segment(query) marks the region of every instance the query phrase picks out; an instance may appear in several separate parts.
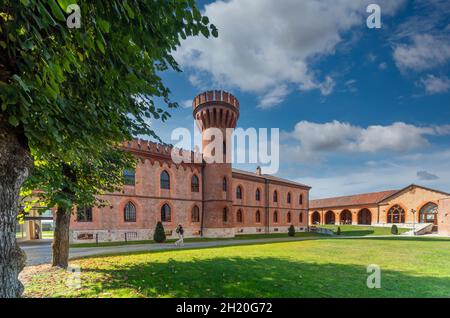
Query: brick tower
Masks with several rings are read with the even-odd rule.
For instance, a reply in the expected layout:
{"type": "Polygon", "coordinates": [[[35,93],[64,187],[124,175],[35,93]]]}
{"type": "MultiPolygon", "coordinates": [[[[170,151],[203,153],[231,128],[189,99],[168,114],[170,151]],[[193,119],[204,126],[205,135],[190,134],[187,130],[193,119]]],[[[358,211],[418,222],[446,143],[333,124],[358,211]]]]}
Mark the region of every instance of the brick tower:
{"type": "Polygon", "coordinates": [[[206,162],[203,173],[203,187],[204,191],[203,196],[203,236],[208,237],[230,237],[234,236],[234,220],[232,212],[232,198],[233,193],[232,180],[231,149],[231,134],[236,125],[239,115],[239,102],[233,95],[223,91],[210,91],[199,94],[193,101],[193,115],[199,128],[202,133],[202,146],[203,156],[206,162]],[[216,128],[221,131],[223,138],[222,149],[216,149],[210,154],[204,150],[213,143],[217,145],[217,140],[211,138],[209,134],[212,130],[208,128],[216,128]],[[216,151],[220,151],[221,156],[223,152],[223,162],[218,162],[208,163],[212,157],[216,158],[216,151]]]}

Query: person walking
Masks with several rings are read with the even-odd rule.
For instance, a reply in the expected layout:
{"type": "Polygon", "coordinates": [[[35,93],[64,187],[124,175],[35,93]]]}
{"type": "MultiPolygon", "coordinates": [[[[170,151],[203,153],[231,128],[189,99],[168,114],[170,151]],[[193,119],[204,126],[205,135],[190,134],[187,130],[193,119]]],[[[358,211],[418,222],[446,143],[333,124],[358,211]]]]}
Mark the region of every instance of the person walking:
{"type": "Polygon", "coordinates": [[[184,246],[184,230],[181,224],[179,224],[176,229],[176,233],[178,234],[179,238],[175,243],[176,246],[184,246]]]}

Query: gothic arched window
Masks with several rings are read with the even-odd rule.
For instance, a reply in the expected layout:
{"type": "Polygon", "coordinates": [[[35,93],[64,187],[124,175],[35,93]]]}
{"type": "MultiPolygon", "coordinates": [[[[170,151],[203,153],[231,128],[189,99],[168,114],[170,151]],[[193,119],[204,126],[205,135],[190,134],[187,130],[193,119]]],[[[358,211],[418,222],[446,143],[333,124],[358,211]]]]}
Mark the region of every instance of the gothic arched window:
{"type": "Polygon", "coordinates": [[[164,170],[161,174],[160,177],[160,185],[161,189],[170,189],[170,177],[167,171],[164,170]]]}

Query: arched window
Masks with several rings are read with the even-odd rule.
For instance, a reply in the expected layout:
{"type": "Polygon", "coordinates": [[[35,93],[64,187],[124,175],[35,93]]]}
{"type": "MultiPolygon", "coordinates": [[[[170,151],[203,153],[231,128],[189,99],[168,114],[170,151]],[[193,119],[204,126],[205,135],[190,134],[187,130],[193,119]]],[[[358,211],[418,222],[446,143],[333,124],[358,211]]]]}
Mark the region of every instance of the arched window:
{"type": "Polygon", "coordinates": [[[276,191],[274,191],[273,196],[273,201],[274,203],[278,202],[278,192],[276,191]]]}
{"type": "Polygon", "coordinates": [[[169,205],[168,204],[164,204],[161,208],[161,221],[164,222],[171,222],[171,209],[169,205]]]}
{"type": "Polygon", "coordinates": [[[242,199],[242,190],[241,186],[238,186],[236,189],[236,198],[238,199],[242,199]]]}
{"type": "Polygon", "coordinates": [[[77,222],[92,222],[93,218],[92,217],[92,208],[90,207],[77,207],[77,222]]]}
{"type": "Polygon", "coordinates": [[[291,202],[291,193],[288,193],[287,196],[287,203],[290,204],[291,202]]]}
{"type": "Polygon", "coordinates": [[[195,175],[193,175],[191,179],[191,191],[194,192],[199,192],[199,178],[195,175]]]}
{"type": "Polygon", "coordinates": [[[303,203],[303,194],[300,194],[299,199],[299,204],[302,205],[303,203]]]}
{"type": "Polygon", "coordinates": [[[318,224],[320,224],[321,220],[321,216],[319,212],[318,211],[314,211],[316,212],[313,212],[312,217],[312,223],[313,225],[318,224]]]}
{"type": "Polygon", "coordinates": [[[222,186],[224,192],[227,192],[227,180],[224,176],[222,186]]]}
{"type": "Polygon", "coordinates": [[[287,215],[287,222],[290,223],[291,223],[291,212],[288,212],[287,215]]]}
{"type": "Polygon", "coordinates": [[[241,210],[238,210],[237,212],[236,219],[238,223],[242,223],[243,221],[243,214],[241,210]]]}
{"type": "Polygon", "coordinates": [[[278,223],[278,213],[276,210],[273,215],[273,221],[274,223],[278,223]]]}
{"type": "Polygon", "coordinates": [[[299,223],[303,223],[303,214],[304,213],[300,212],[299,217],[299,223]]]}
{"type": "Polygon", "coordinates": [[[195,223],[200,222],[200,212],[198,206],[194,206],[191,213],[191,219],[193,223],[195,223]]]}
{"type": "Polygon", "coordinates": [[[228,210],[226,206],[223,210],[223,222],[226,222],[224,223],[228,222],[228,210]]]}
{"type": "Polygon", "coordinates": [[[136,222],[136,210],[135,205],[131,202],[129,202],[125,205],[124,210],[124,221],[127,222],[136,222]]]}
{"type": "Polygon", "coordinates": [[[422,223],[432,223],[437,224],[437,219],[438,207],[435,203],[429,202],[423,206],[420,210],[419,217],[419,222],[422,223]]]}
{"type": "Polygon", "coordinates": [[[170,189],[170,177],[167,171],[164,170],[161,174],[160,177],[160,185],[161,189],[170,189]]]}
{"type": "Polygon", "coordinates": [[[261,217],[259,209],[258,211],[256,211],[255,219],[256,223],[261,223],[261,217]]]}
{"type": "Polygon", "coordinates": [[[387,217],[387,223],[404,223],[405,221],[405,212],[402,207],[399,206],[399,205],[395,205],[389,209],[387,217]]]}
{"type": "Polygon", "coordinates": [[[135,171],[133,170],[126,169],[123,173],[124,180],[124,184],[127,185],[134,186],[135,184],[135,171]]]}

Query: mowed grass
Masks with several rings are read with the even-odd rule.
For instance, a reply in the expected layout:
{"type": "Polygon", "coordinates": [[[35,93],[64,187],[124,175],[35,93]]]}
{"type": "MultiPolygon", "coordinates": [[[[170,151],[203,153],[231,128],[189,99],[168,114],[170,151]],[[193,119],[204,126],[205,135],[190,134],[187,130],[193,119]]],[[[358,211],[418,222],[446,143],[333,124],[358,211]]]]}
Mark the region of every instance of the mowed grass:
{"type": "Polygon", "coordinates": [[[23,276],[26,297],[450,297],[450,240],[437,238],[396,237],[392,238],[324,239],[253,245],[117,255],[75,260],[70,263],[81,267],[81,289],[75,289],[65,286],[71,275],[60,269],[27,267],[23,276]],[[381,269],[381,289],[369,289],[366,285],[368,264],[378,264],[381,269]]]}
{"type": "MultiPolygon", "coordinates": [[[[358,236],[381,235],[391,235],[391,227],[375,227],[371,226],[349,225],[321,225],[317,227],[320,227],[330,229],[336,234],[337,232],[337,228],[340,227],[342,236],[358,236]]],[[[398,233],[401,234],[411,230],[407,228],[398,228],[398,233]]]]}

